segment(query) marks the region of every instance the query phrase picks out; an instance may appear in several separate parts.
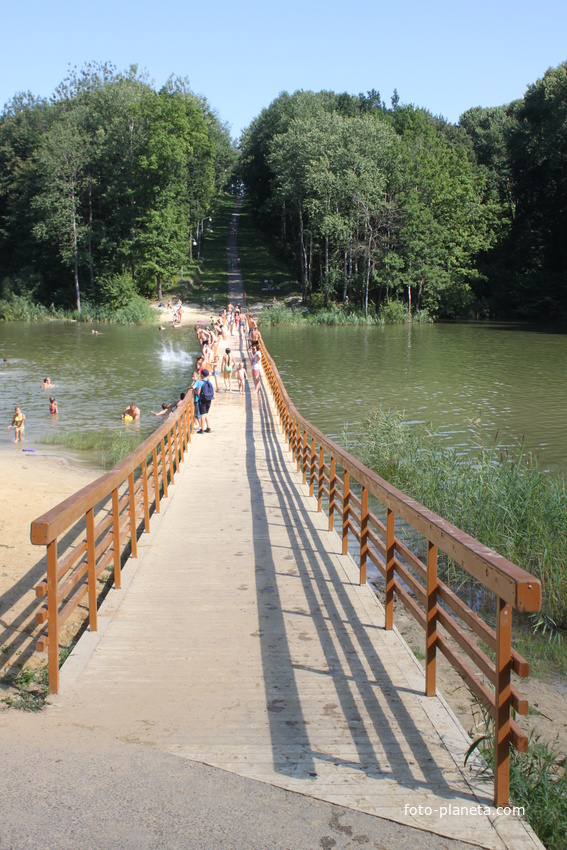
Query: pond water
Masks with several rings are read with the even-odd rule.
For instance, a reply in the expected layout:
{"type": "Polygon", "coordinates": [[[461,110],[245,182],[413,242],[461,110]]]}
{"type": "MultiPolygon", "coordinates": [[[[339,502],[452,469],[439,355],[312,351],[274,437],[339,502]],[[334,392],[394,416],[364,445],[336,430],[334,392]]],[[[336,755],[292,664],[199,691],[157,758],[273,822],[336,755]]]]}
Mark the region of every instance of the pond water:
{"type": "Polygon", "coordinates": [[[343,431],[357,431],[369,406],[403,411],[410,422],[430,424],[456,446],[472,446],[473,432],[480,428],[484,437],[508,446],[521,439],[538,457],[542,468],[567,472],[567,332],[522,326],[472,323],[371,327],[278,327],[265,329],[262,333],[292,400],[303,415],[339,442],[343,431]]]}
{"type": "MultiPolygon", "coordinates": [[[[150,410],[159,410],[162,402],[174,401],[190,382],[198,347],[194,329],[185,328],[160,333],[156,327],[97,326],[100,335],[91,334],[93,326],[81,323],[53,323],[44,324],[0,324],[0,401],[4,423],[10,425],[15,404],[19,404],[26,416],[25,446],[32,448],[53,431],[103,430],[108,431],[127,428],[145,438],[161,423],[161,419],[149,415],[150,410]],[[134,400],[142,411],[141,421],[125,426],[121,419],[122,410],[134,400]],[[50,416],[49,403],[50,394],[57,398],[59,412],[57,416],[50,416]],[[40,386],[47,375],[57,389],[43,391],[40,386]]],[[[14,432],[5,428],[0,433],[0,448],[12,445],[14,432]]]]}
{"type": "MultiPolygon", "coordinates": [[[[485,435],[508,445],[523,437],[528,448],[538,454],[542,467],[567,472],[567,333],[523,326],[472,323],[374,327],[280,327],[263,329],[264,337],[294,403],[311,422],[339,441],[344,430],[357,431],[368,407],[379,406],[404,411],[409,421],[430,423],[456,445],[469,446],[479,419],[485,435]]],[[[92,334],[93,325],[55,322],[44,324],[0,324],[0,404],[5,425],[10,424],[15,403],[26,413],[26,446],[32,447],[53,430],[111,430],[125,428],[119,415],[132,400],[142,409],[142,421],[126,426],[145,437],[161,422],[148,412],[175,398],[189,383],[198,348],[193,327],[158,332],[156,327],[97,326],[100,335],[92,334]],[[49,395],[56,395],[60,412],[56,418],[49,415],[49,395]],[[41,390],[41,382],[49,375],[57,390],[41,390]]],[[[13,431],[0,429],[0,449],[12,446],[13,431]]]]}

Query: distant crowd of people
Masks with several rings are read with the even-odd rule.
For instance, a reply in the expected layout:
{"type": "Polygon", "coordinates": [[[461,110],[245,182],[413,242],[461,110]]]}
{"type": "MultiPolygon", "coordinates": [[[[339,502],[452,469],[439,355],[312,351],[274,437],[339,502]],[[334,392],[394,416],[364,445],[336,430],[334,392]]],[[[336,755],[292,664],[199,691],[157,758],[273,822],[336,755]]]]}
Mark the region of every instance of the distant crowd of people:
{"type": "MultiPolygon", "coordinates": [[[[173,415],[188,393],[193,393],[195,417],[194,427],[198,434],[211,433],[209,414],[211,405],[215,392],[220,393],[219,378],[222,379],[224,392],[229,393],[233,392],[233,380],[236,384],[235,389],[241,395],[245,395],[245,388],[248,377],[246,369],[246,354],[236,360],[232,348],[227,345],[222,353],[223,343],[236,336],[238,349],[248,352],[255,391],[259,391],[261,385],[262,355],[260,348],[261,336],[255,321],[250,318],[248,335],[246,332],[246,320],[241,305],[229,303],[217,316],[212,316],[208,324],[196,324],[195,331],[202,352],[197,359],[191,382],[186,391],[181,393],[179,400],[172,402],[163,402],[160,410],[150,412],[157,417],[173,415]]],[[[126,423],[140,419],[140,410],[135,403],[131,403],[122,414],[122,418],[126,423]]]]}
{"type": "MultiPolygon", "coordinates": [[[[220,393],[219,380],[221,376],[226,394],[233,392],[233,382],[239,395],[244,395],[248,375],[246,369],[246,353],[236,359],[230,346],[226,346],[221,354],[223,343],[236,336],[238,349],[248,353],[255,392],[259,392],[261,384],[262,354],[260,347],[261,335],[254,320],[250,318],[248,335],[246,331],[246,319],[240,304],[229,303],[218,315],[212,317],[208,325],[196,325],[195,330],[201,349],[192,378],[192,382],[176,401],[162,403],[160,411],[149,411],[156,417],[173,415],[189,393],[193,394],[195,414],[195,429],[199,434],[211,432],[209,413],[215,391],[220,393]]],[[[14,428],[15,444],[24,440],[26,417],[20,406],[16,406],[12,421],[8,428],[14,428]]],[[[141,411],[136,402],[131,402],[120,415],[125,423],[140,421],[141,411]]],[[[57,416],[59,411],[56,397],[52,394],[49,398],[50,415],[57,416]]],[[[56,385],[46,376],[41,386],[42,390],[55,389],[56,385]]],[[[183,312],[180,300],[175,308],[170,300],[167,308],[175,309],[174,320],[183,312]]]]}

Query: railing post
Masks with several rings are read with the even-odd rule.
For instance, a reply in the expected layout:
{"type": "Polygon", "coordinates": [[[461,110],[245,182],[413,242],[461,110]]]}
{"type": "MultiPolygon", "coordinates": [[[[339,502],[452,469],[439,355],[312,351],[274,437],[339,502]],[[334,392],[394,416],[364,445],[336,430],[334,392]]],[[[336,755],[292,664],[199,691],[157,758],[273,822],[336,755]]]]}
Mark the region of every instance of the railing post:
{"type": "Polygon", "coordinates": [[[286,415],[287,423],[287,439],[289,450],[292,455],[293,460],[293,450],[294,432],[293,425],[290,412],[287,409],[287,417],[286,415]]]}
{"type": "Polygon", "coordinates": [[[323,489],[324,479],[324,449],[320,446],[319,455],[318,480],[317,503],[317,511],[322,512],[323,489]]]}
{"type": "Polygon", "coordinates": [[[57,567],[57,539],[47,545],[47,592],[48,614],[48,667],[49,689],[50,693],[57,694],[59,690],[59,609],[57,567]]]}
{"type": "Polygon", "coordinates": [[[311,498],[314,494],[315,463],[316,455],[316,444],[314,439],[312,437],[311,446],[310,466],[309,477],[309,494],[311,498]]]}
{"type": "Polygon", "coordinates": [[[303,443],[301,453],[302,477],[302,483],[306,485],[307,475],[307,433],[308,432],[304,431],[303,438],[303,443]]]}
{"type": "Polygon", "coordinates": [[[175,461],[175,468],[177,473],[179,473],[180,466],[179,463],[179,451],[180,451],[178,435],[177,422],[174,421],[172,430],[173,430],[174,453],[175,461]]]}
{"type": "Polygon", "coordinates": [[[350,497],[350,474],[344,469],[343,486],[343,498],[342,521],[342,554],[344,555],[348,554],[348,541],[349,519],[350,497]]]}
{"type": "Polygon", "coordinates": [[[88,604],[89,610],[89,626],[91,632],[97,632],[97,599],[96,576],[95,534],[94,531],[94,509],[92,508],[86,511],[87,554],[88,604]]]}
{"type": "MultiPolygon", "coordinates": [[[[168,452],[169,458],[169,463],[170,483],[174,483],[173,453],[172,451],[171,428],[170,428],[167,433],[168,452]]],[[[164,476],[165,478],[165,471],[164,476]]]]}
{"type": "Polygon", "coordinates": [[[150,533],[149,495],[147,465],[147,461],[144,457],[142,461],[142,485],[143,493],[144,515],[144,529],[145,533],[150,533]]]}
{"type": "MultiPolygon", "coordinates": [[[[167,499],[168,493],[167,470],[167,457],[165,444],[165,440],[163,437],[160,444],[161,448],[162,476],[162,479],[164,495],[167,499]]],[[[158,481],[158,488],[159,486],[159,479],[158,481]]]]}
{"type": "Polygon", "coordinates": [[[188,438],[186,424],[186,407],[182,409],[180,420],[180,427],[182,434],[182,441],[184,449],[184,455],[188,449],[188,438]]]}
{"type": "Polygon", "coordinates": [[[302,452],[301,447],[301,427],[299,423],[297,423],[296,430],[296,440],[295,444],[296,452],[295,458],[296,457],[297,470],[298,474],[301,470],[301,456],[302,452]]]}
{"type": "Polygon", "coordinates": [[[131,532],[131,553],[133,558],[137,558],[137,537],[136,516],[135,497],[134,476],[131,472],[128,478],[129,494],[130,534],[131,532]]]}
{"type": "Polygon", "coordinates": [[[121,558],[120,535],[119,499],[118,487],[113,489],[112,494],[113,535],[114,574],[114,583],[115,589],[121,589],[121,558]]]}
{"type": "Polygon", "coordinates": [[[152,468],[153,472],[154,492],[155,509],[156,513],[160,514],[160,506],[159,483],[159,474],[157,456],[157,449],[155,445],[152,450],[152,468]]]}
{"type": "Polygon", "coordinates": [[[510,745],[510,709],[511,687],[510,679],[511,663],[512,631],[512,610],[510,605],[498,596],[497,601],[496,624],[496,672],[495,695],[495,730],[494,755],[495,759],[494,774],[494,806],[507,806],[509,801],[510,745]]]}
{"type": "Polygon", "coordinates": [[[393,627],[394,583],[394,577],[395,561],[394,563],[395,551],[394,547],[395,541],[395,516],[393,511],[388,508],[387,513],[386,532],[385,595],[385,629],[390,631],[393,627]]]}
{"type": "Polygon", "coordinates": [[[360,585],[366,584],[367,572],[368,535],[368,490],[362,486],[361,499],[361,512],[360,545],[360,566],[359,581],[360,585]]]}
{"type": "Polygon", "coordinates": [[[336,496],[336,463],[335,458],[331,458],[330,471],[329,496],[329,531],[332,531],[334,527],[335,500],[336,496]]]}
{"type": "Polygon", "coordinates": [[[436,657],[437,635],[437,579],[438,557],[437,547],[428,541],[426,592],[425,675],[426,682],[425,695],[430,697],[435,695],[436,687],[436,657]]]}
{"type": "Polygon", "coordinates": [[[177,422],[177,426],[179,434],[180,454],[180,459],[182,463],[184,459],[185,449],[185,436],[183,426],[183,419],[181,414],[177,422]]]}

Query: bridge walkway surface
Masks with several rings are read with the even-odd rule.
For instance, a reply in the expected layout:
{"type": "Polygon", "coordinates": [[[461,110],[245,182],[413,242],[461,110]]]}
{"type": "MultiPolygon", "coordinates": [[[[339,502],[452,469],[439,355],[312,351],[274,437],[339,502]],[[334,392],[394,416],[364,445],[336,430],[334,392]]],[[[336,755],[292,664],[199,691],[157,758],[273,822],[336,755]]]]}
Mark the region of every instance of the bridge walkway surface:
{"type": "MultiPolygon", "coordinates": [[[[96,840],[75,847],[354,847],[364,843],[376,847],[458,847],[462,843],[489,848],[542,846],[519,818],[497,814],[491,806],[492,787],[462,768],[469,739],[442,697],[425,698],[423,669],[396,630],[385,632],[383,612],[370,586],[358,585],[358,569],[350,556],[341,555],[341,543],[292,466],[265,385],[257,396],[249,385],[244,395],[217,393],[211,409],[211,434],[196,434],[160,515],[153,515],[150,533],[139,540],[138,558],[129,560],[123,572],[123,590],[110,592],[100,610],[98,632],[84,634],[62,670],[60,691],[40,717],[13,717],[0,731],[4,767],[13,765],[3,804],[13,817],[24,807],[29,829],[46,806],[72,811],[70,800],[86,798],[96,840]],[[16,794],[25,775],[27,795],[38,780],[30,765],[42,765],[45,795],[39,811],[16,794]],[[14,739],[10,731],[19,731],[20,768],[13,764],[14,739]],[[105,823],[116,818],[112,843],[106,844],[105,823]],[[165,828],[158,811],[172,813],[165,828]]],[[[52,845],[43,835],[41,847],[66,847],[73,829],[52,845]]],[[[0,848],[38,845],[4,841],[0,835],[0,848]]],[[[75,815],[75,829],[85,816],[75,815]]]]}

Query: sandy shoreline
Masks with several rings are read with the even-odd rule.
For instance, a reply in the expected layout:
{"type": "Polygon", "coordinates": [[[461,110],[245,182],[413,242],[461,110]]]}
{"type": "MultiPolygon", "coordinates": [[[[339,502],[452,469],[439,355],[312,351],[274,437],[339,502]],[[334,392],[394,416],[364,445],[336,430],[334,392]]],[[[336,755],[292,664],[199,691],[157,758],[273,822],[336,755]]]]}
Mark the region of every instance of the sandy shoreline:
{"type": "Polygon", "coordinates": [[[0,495],[0,676],[20,665],[43,666],[46,655],[34,653],[35,639],[40,629],[35,625],[35,612],[38,606],[34,589],[45,573],[45,548],[30,544],[30,525],[32,521],[101,475],[101,470],[74,465],[63,456],[36,449],[33,453],[23,452],[26,442],[0,450],[0,472],[4,483],[0,495]]]}

